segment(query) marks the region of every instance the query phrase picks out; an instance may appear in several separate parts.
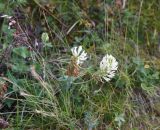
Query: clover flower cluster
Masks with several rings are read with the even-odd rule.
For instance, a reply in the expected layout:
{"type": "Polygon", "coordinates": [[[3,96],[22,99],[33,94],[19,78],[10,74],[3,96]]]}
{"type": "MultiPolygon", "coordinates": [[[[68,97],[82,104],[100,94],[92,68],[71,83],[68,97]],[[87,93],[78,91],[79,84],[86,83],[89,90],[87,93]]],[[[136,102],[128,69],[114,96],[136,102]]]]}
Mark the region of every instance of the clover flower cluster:
{"type": "Polygon", "coordinates": [[[118,68],[118,63],[115,58],[111,55],[107,55],[109,54],[106,55],[103,57],[101,62],[100,63],[100,69],[102,73],[101,74],[102,78],[108,82],[109,81],[115,76],[115,73],[118,68]]]}
{"type": "Polygon", "coordinates": [[[82,48],[82,46],[78,46],[80,47],[74,47],[71,49],[72,53],[72,54],[76,60],[77,65],[79,65],[83,63],[88,57],[87,58],[87,54],[82,48]]]}
{"type": "MultiPolygon", "coordinates": [[[[118,63],[116,59],[112,55],[106,54],[102,59],[102,61],[100,63],[100,78],[102,78],[106,81],[109,82],[115,75],[116,71],[118,68],[118,63]]],[[[75,47],[71,48],[72,56],[73,54],[74,59],[76,59],[76,62],[77,66],[78,66],[84,63],[85,59],[86,61],[88,57],[87,56],[87,52],[86,54],[85,50],[83,50],[82,46],[77,46],[79,47],[75,47]]]]}

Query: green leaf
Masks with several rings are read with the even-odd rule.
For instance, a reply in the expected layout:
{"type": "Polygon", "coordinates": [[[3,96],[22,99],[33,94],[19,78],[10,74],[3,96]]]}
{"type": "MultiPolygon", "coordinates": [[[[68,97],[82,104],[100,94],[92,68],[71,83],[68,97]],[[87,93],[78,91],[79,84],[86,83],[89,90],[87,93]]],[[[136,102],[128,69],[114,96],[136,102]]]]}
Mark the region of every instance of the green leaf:
{"type": "Polygon", "coordinates": [[[24,58],[26,58],[30,56],[30,53],[26,47],[17,47],[19,48],[14,48],[13,51],[14,53],[24,58]]]}
{"type": "Polygon", "coordinates": [[[21,62],[22,63],[17,63],[12,66],[12,70],[16,72],[19,72],[24,73],[28,71],[29,71],[29,66],[28,66],[25,64],[21,62]]]}
{"type": "Polygon", "coordinates": [[[5,106],[6,104],[10,109],[11,107],[14,102],[14,100],[8,99],[7,98],[4,102],[5,106]]]}
{"type": "Polygon", "coordinates": [[[44,43],[45,45],[45,47],[49,47],[49,48],[53,47],[52,43],[48,42],[49,43],[44,43]]]}
{"type": "Polygon", "coordinates": [[[5,5],[5,3],[1,2],[0,3],[0,11],[4,11],[5,5]]]}

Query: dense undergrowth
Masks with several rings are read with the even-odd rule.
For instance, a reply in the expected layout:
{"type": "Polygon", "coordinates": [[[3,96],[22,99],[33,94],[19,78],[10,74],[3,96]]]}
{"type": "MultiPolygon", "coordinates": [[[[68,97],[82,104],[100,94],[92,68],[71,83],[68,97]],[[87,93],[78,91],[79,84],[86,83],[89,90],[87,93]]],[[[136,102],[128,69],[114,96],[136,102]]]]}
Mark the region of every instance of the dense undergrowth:
{"type": "Polygon", "coordinates": [[[160,13],[160,4],[159,0],[130,0],[126,1],[125,5],[119,0],[90,1],[66,0],[0,0],[0,7],[1,16],[4,15],[12,16],[12,18],[0,18],[0,76],[0,128],[17,129],[17,130],[28,129],[38,129],[47,130],[45,129],[76,130],[84,129],[93,130],[91,129],[99,130],[103,129],[112,130],[116,129],[129,130],[156,130],[160,129],[160,68],[160,13]],[[111,54],[118,60],[118,70],[114,78],[108,82],[96,76],[99,69],[99,63],[105,54],[111,54]],[[87,53],[88,58],[80,67],[76,68],[72,63],[72,57],[71,48],[77,46],[82,46],[87,53]]]}

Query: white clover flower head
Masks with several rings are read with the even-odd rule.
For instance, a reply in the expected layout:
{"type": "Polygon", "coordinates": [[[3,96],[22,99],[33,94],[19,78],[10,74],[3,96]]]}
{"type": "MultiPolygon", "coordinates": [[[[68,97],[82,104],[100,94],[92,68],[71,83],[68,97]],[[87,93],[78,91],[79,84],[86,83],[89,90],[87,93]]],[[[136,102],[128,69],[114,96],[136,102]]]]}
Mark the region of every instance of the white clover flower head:
{"type": "Polygon", "coordinates": [[[82,46],[77,46],[79,47],[75,47],[71,48],[72,55],[76,58],[76,61],[77,65],[82,64],[87,58],[87,52],[86,54],[85,50],[83,50],[82,46]]]}
{"type": "Polygon", "coordinates": [[[109,81],[115,76],[115,73],[118,68],[118,63],[115,58],[116,57],[111,56],[113,55],[106,54],[108,55],[105,55],[100,63],[100,69],[102,73],[101,72],[101,77],[108,82],[109,81]]]}

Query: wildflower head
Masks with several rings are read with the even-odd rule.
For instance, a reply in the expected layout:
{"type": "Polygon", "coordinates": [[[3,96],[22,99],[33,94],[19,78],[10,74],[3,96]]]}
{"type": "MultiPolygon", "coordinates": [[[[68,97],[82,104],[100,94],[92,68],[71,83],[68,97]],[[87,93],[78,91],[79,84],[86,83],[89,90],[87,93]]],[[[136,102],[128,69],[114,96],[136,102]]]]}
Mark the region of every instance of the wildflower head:
{"type": "Polygon", "coordinates": [[[111,55],[107,55],[109,54],[105,55],[100,63],[100,70],[101,72],[100,76],[105,80],[108,82],[109,81],[115,76],[115,72],[118,68],[118,63],[115,58],[111,55]]]}
{"type": "Polygon", "coordinates": [[[77,77],[79,74],[79,65],[83,63],[87,58],[87,54],[82,48],[82,46],[78,46],[80,47],[74,47],[71,49],[73,57],[72,56],[71,61],[67,68],[67,72],[65,73],[69,76],[72,76],[77,77]]]}
{"type": "Polygon", "coordinates": [[[82,46],[78,46],[80,47],[74,47],[71,49],[73,57],[76,61],[77,66],[78,65],[83,63],[87,58],[87,52],[86,54],[85,50],[82,49],[82,46]]]}

